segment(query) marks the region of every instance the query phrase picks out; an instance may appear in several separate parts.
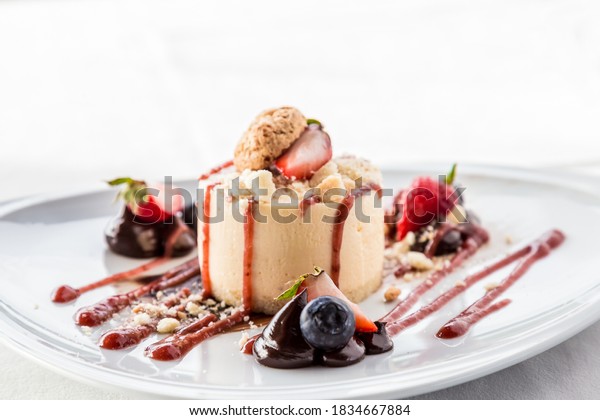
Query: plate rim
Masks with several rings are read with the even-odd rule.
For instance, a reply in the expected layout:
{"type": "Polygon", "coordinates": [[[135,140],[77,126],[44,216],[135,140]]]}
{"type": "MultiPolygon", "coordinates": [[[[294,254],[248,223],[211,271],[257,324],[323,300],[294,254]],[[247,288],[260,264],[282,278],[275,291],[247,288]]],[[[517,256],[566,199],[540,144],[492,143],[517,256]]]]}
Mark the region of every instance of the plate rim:
{"type": "MultiPolygon", "coordinates": [[[[451,374],[435,379],[435,372],[408,383],[394,384],[398,372],[352,380],[341,380],[334,389],[305,385],[302,394],[294,397],[302,399],[331,398],[404,398],[449,387],[487,375],[532,357],[570,338],[600,319],[600,305],[593,305],[600,301],[600,290],[589,296],[573,298],[580,303],[572,309],[560,314],[559,320],[553,319],[537,326],[540,330],[510,343],[511,351],[489,363],[479,357],[475,359],[478,363],[463,361],[467,356],[452,361],[453,366],[444,366],[451,374]],[[362,392],[353,392],[358,384],[362,392]],[[553,333],[551,329],[558,329],[560,333],[553,333]]],[[[11,322],[0,297],[0,341],[17,352],[44,366],[78,381],[110,389],[117,387],[126,391],[145,395],[181,398],[255,398],[262,399],[289,398],[290,389],[298,389],[298,387],[278,387],[266,390],[240,387],[236,388],[210,385],[197,385],[193,386],[161,381],[121,371],[109,370],[100,366],[74,358],[67,358],[56,350],[41,352],[35,348],[35,340],[11,322]]],[[[598,178],[561,171],[550,172],[505,166],[461,164],[461,171],[467,174],[555,185],[599,199],[600,195],[594,188],[598,178]]],[[[0,204],[0,220],[8,215],[30,206],[50,201],[66,199],[110,190],[100,186],[95,189],[83,189],[57,193],[37,195],[0,204]]],[[[441,164],[417,164],[403,165],[400,169],[383,166],[382,171],[400,173],[438,171],[442,168],[441,164]]],[[[191,179],[178,182],[193,182],[191,179]]],[[[490,347],[483,352],[491,352],[490,347]]]]}

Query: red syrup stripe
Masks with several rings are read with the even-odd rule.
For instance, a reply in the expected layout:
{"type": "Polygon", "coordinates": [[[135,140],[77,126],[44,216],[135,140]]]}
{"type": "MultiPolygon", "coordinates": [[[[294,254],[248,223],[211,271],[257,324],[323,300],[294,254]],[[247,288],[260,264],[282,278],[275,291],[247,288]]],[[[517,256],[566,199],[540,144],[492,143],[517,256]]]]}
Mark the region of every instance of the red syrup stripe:
{"type": "Polygon", "coordinates": [[[210,218],[211,200],[212,192],[216,184],[207,185],[204,198],[202,218],[202,230],[203,234],[202,247],[202,274],[203,296],[205,298],[212,296],[212,287],[209,264],[210,256],[210,218]]]}
{"type": "MultiPolygon", "coordinates": [[[[558,246],[564,239],[564,235],[558,231],[551,231],[536,241],[510,254],[504,258],[481,270],[467,277],[462,284],[458,284],[453,287],[435,299],[434,301],[411,314],[401,319],[398,318],[389,320],[386,329],[389,335],[395,335],[424,319],[444,306],[451,300],[481,280],[487,277],[493,273],[517,261],[521,260],[519,264],[523,264],[524,259],[528,259],[531,255],[534,249],[543,248],[540,244],[551,238],[552,243],[551,248],[558,246]],[[562,238],[558,243],[558,238],[562,238]]],[[[486,300],[486,304],[481,306],[482,310],[479,312],[470,314],[469,320],[474,323],[490,313],[502,308],[511,302],[508,300],[504,300],[493,305],[489,306],[492,301],[502,292],[496,293],[492,299],[486,300]]],[[[486,296],[498,288],[486,293],[486,296]]],[[[519,276],[524,275],[526,269],[519,276]]],[[[509,284],[514,284],[515,279],[509,284]]]]}
{"type": "Polygon", "coordinates": [[[213,175],[220,173],[220,172],[229,167],[233,166],[233,160],[228,161],[222,164],[211,169],[207,172],[199,176],[198,179],[200,181],[205,180],[209,178],[213,175]]]}
{"type": "MultiPolygon", "coordinates": [[[[332,237],[332,252],[331,277],[335,285],[339,287],[339,277],[341,269],[341,251],[343,240],[343,236],[345,223],[355,203],[356,198],[362,196],[368,192],[375,191],[381,197],[381,187],[376,184],[368,184],[356,189],[355,189],[341,201],[337,209],[338,213],[333,226],[332,237]]],[[[313,203],[310,201],[306,203],[308,206],[313,203]]],[[[303,213],[306,209],[302,208],[303,213]]]]}
{"type": "MultiPolygon", "coordinates": [[[[440,329],[436,335],[439,338],[448,339],[458,337],[466,334],[473,325],[486,316],[504,307],[510,303],[510,299],[505,299],[492,305],[492,302],[520,279],[531,267],[535,263],[550,254],[550,252],[560,246],[565,241],[565,236],[560,230],[553,230],[548,232],[528,246],[526,254],[518,261],[517,265],[509,275],[496,287],[486,292],[483,297],[475,302],[457,316],[449,321],[440,329]]],[[[510,259],[510,255],[505,259],[510,259]]],[[[488,271],[489,274],[494,271],[488,271]]]]}
{"type": "MultiPolygon", "coordinates": [[[[160,318],[153,318],[149,324],[141,325],[133,325],[121,327],[108,331],[101,336],[98,343],[100,347],[112,350],[118,350],[128,348],[138,344],[154,332],[160,318]]],[[[182,299],[187,298],[191,293],[190,288],[184,288],[164,301],[163,304],[168,308],[176,307],[179,310],[183,310],[184,306],[180,303],[182,299]]]]}
{"type": "Polygon", "coordinates": [[[464,242],[463,246],[452,258],[449,264],[445,265],[442,269],[436,271],[431,274],[420,284],[402,301],[397,305],[387,314],[379,320],[382,322],[392,323],[397,321],[410,310],[419,299],[423,295],[438,284],[451,273],[459,267],[470,257],[476,253],[479,248],[490,239],[487,233],[482,227],[477,227],[475,235],[469,238],[464,242]]]}
{"type": "Polygon", "coordinates": [[[179,285],[193,277],[200,275],[198,260],[195,258],[171,270],[152,282],[126,293],[118,294],[102,300],[93,305],[82,308],[78,311],[75,317],[76,323],[81,326],[94,327],[100,325],[111,318],[113,314],[117,313],[128,306],[136,300],[145,295],[179,285]]]}
{"type": "Polygon", "coordinates": [[[244,232],[243,281],[242,309],[222,319],[218,319],[215,315],[210,314],[170,336],[149,346],[145,351],[146,356],[156,360],[165,361],[179,360],[195,347],[207,339],[219,334],[244,321],[245,317],[251,312],[252,300],[252,270],[254,227],[254,211],[256,203],[253,199],[249,199],[245,215],[244,232]]]}
{"type": "Polygon", "coordinates": [[[244,245],[242,291],[242,306],[246,311],[250,312],[252,307],[252,273],[253,251],[254,227],[254,216],[255,202],[252,198],[248,200],[248,207],[246,211],[244,227],[244,245]]]}
{"type": "Polygon", "coordinates": [[[154,259],[133,269],[126,271],[114,274],[105,278],[87,285],[77,288],[67,285],[59,286],[52,294],[52,301],[56,303],[67,303],[75,300],[82,294],[98,288],[102,287],[122,281],[134,279],[142,274],[166,263],[171,260],[171,256],[173,253],[174,247],[181,234],[189,229],[180,219],[176,217],[177,229],[168,238],[165,245],[165,256],[154,259]]]}
{"type": "Polygon", "coordinates": [[[163,361],[170,361],[180,359],[196,346],[207,339],[214,336],[239,323],[241,323],[248,312],[243,310],[239,310],[225,318],[218,320],[216,316],[212,314],[207,315],[195,324],[191,324],[189,327],[194,326],[195,331],[184,329],[162,340],[150,345],[145,351],[145,355],[153,359],[163,361]]]}

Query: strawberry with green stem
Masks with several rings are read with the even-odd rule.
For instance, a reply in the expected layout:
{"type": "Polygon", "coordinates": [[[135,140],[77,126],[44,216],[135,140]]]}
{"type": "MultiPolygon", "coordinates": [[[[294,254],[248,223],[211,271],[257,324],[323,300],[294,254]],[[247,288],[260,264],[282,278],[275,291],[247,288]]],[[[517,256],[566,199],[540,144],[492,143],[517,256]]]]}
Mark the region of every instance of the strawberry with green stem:
{"type": "Polygon", "coordinates": [[[163,184],[156,184],[148,185],[145,181],[137,180],[127,177],[121,177],[107,182],[112,186],[124,186],[117,196],[118,199],[122,199],[138,220],[143,223],[156,223],[170,220],[184,209],[184,198],[178,194],[172,194],[163,184]]]}

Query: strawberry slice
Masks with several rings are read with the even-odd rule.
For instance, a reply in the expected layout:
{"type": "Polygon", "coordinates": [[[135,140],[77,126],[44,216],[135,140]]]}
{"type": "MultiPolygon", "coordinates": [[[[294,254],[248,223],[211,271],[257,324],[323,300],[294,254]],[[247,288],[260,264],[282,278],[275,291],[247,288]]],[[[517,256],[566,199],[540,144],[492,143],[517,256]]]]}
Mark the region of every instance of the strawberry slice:
{"type": "Polygon", "coordinates": [[[167,188],[164,184],[156,183],[150,185],[143,181],[131,179],[133,178],[123,177],[125,178],[118,178],[108,182],[110,186],[125,185],[125,187],[117,196],[124,200],[126,204],[138,219],[141,223],[156,223],[168,220],[184,209],[184,197],[167,188]]]}
{"type": "Polygon", "coordinates": [[[307,297],[309,302],[314,299],[320,296],[333,296],[341,299],[347,303],[353,311],[356,323],[356,331],[361,332],[376,332],[378,328],[375,323],[367,317],[357,304],[350,301],[337,287],[329,275],[322,269],[315,267],[315,272],[301,276],[290,289],[280,295],[277,299],[285,299],[290,298],[300,293],[304,290],[307,290],[307,297]]]}
{"type": "Polygon", "coordinates": [[[402,240],[407,233],[412,231],[414,232],[436,220],[441,216],[446,216],[450,210],[454,207],[457,201],[457,195],[454,188],[446,183],[440,182],[429,177],[418,177],[412,183],[410,187],[402,192],[399,201],[402,207],[402,213],[396,225],[396,240],[402,240]]]}
{"type": "Polygon", "coordinates": [[[311,123],[296,141],[274,162],[274,166],[287,178],[293,180],[299,179],[300,180],[308,179],[319,169],[332,158],[332,149],[330,137],[326,132],[322,130],[322,126],[317,123],[311,123]]]}

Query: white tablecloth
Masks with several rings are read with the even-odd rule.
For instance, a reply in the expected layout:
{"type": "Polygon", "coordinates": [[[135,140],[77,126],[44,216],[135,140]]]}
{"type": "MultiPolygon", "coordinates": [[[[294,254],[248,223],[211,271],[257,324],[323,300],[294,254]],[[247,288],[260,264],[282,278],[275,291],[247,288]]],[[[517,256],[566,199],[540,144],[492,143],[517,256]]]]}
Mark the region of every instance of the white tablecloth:
{"type": "MultiPolygon", "coordinates": [[[[600,48],[600,2],[580,0],[541,0],[483,1],[449,0],[356,2],[347,1],[284,3],[273,1],[48,1],[0,1],[0,200],[87,186],[117,176],[188,178],[229,157],[237,139],[254,114],[267,107],[290,103],[326,123],[337,153],[352,152],[384,164],[427,161],[470,162],[564,169],[600,174],[600,48]]],[[[595,325],[562,345],[517,366],[476,381],[426,396],[433,398],[600,398],[600,325],[595,325]]],[[[118,398],[130,395],[83,385],[48,371],[0,346],[0,398],[118,398]]]]}

